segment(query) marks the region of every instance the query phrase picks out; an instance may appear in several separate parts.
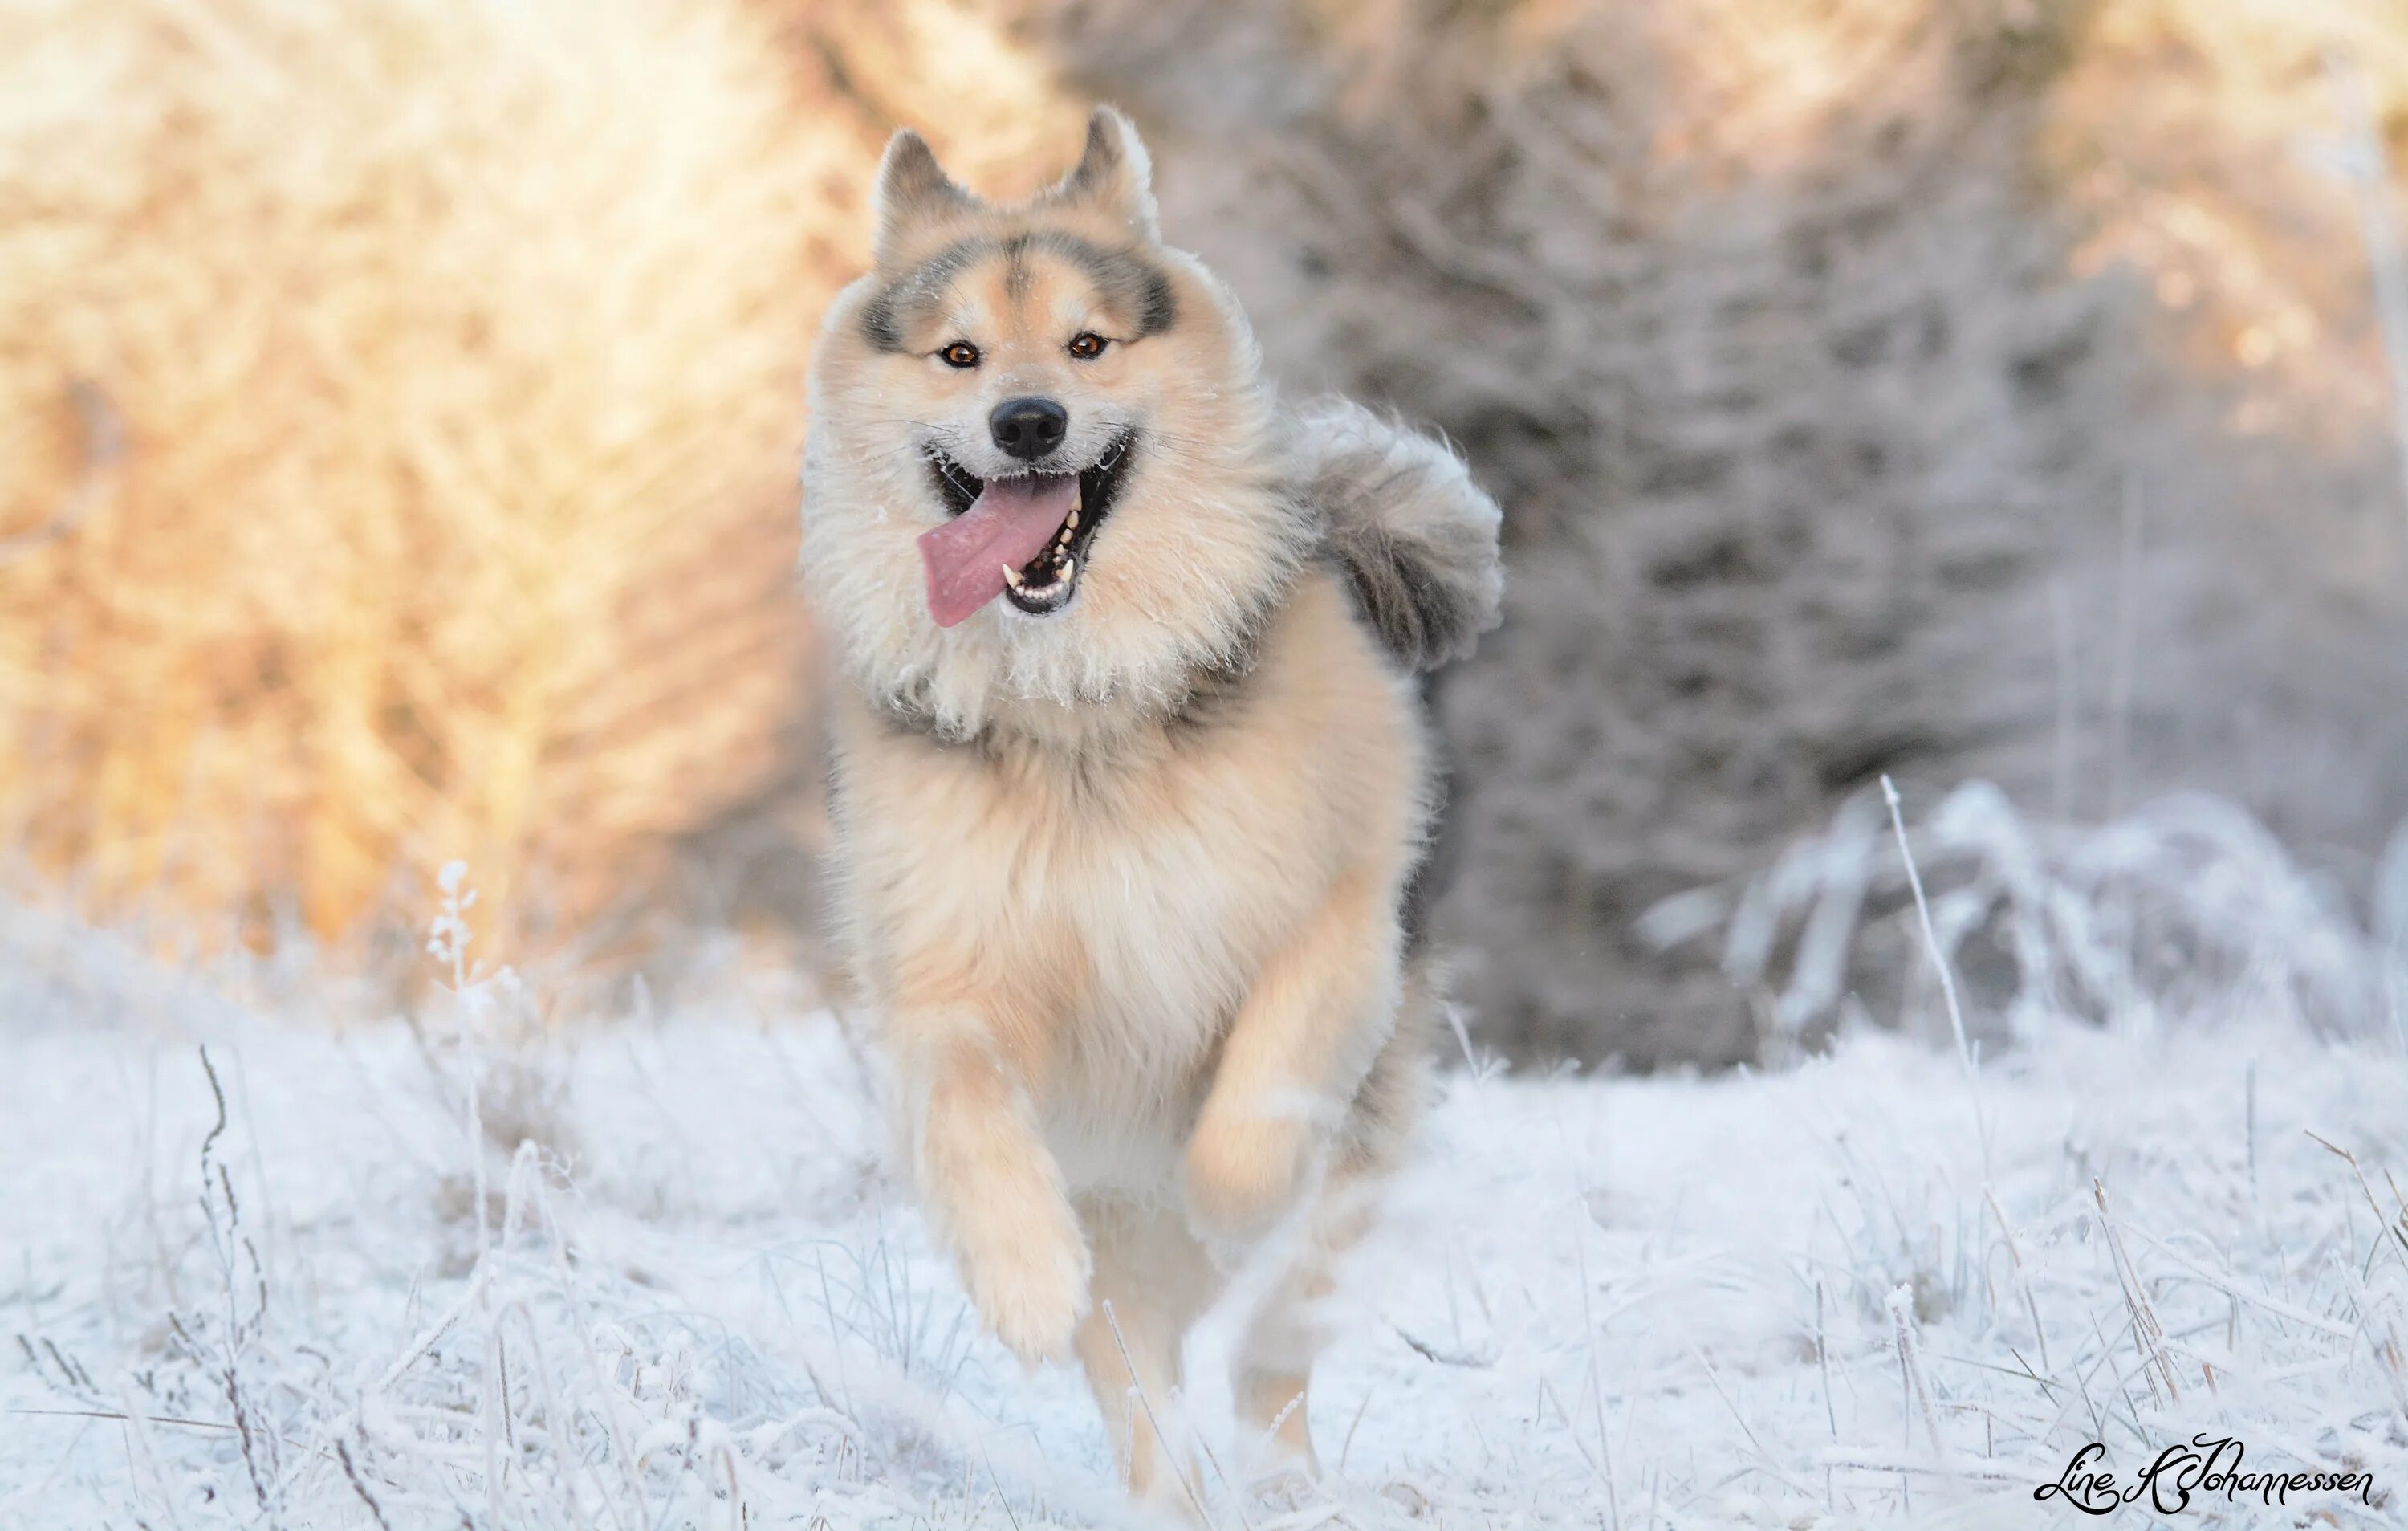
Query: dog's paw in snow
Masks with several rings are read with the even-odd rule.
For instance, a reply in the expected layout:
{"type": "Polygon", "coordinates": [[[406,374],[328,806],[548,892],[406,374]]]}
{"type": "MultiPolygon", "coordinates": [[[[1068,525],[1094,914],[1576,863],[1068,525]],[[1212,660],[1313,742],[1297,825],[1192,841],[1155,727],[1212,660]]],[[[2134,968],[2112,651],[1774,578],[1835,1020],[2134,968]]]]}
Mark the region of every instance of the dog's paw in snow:
{"type": "Polygon", "coordinates": [[[960,1262],[966,1283],[984,1325],[1028,1366],[1069,1359],[1073,1334],[1088,1308],[1091,1259],[1068,1206],[1059,1206],[1053,1215],[1034,1217],[1018,1229],[992,1225],[986,1236],[964,1243],[960,1262]]]}

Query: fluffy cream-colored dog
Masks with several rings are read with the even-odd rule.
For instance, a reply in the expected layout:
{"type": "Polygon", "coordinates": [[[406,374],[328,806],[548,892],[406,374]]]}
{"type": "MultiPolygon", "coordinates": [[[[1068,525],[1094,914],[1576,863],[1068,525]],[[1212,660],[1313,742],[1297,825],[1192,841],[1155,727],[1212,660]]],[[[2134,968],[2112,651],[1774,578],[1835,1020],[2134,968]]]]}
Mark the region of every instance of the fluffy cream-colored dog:
{"type": "Polygon", "coordinates": [[[919,136],[897,134],[879,173],[874,266],[830,310],[813,360],[803,560],[807,589],[853,683],[837,704],[835,803],[847,947],[896,1072],[903,1144],[922,1195],[987,1326],[1025,1361],[1078,1353],[1136,1492],[1174,1495],[1183,1468],[1160,1437],[1185,1335],[1234,1256],[1286,1227],[1285,1273],[1240,1341],[1235,1392],[1248,1422],[1312,1464],[1304,1397],[1335,1257],[1358,1235],[1415,1115],[1438,989],[1413,920],[1413,882],[1436,794],[1413,673],[1467,652],[1498,608],[1498,510],[1445,448],[1343,401],[1283,410],[1260,378],[1256,344],[1232,296],[1195,259],[1160,243],[1145,152],[1125,118],[1098,109],[1076,170],[1024,205],[993,206],[951,182],[919,136]]]}

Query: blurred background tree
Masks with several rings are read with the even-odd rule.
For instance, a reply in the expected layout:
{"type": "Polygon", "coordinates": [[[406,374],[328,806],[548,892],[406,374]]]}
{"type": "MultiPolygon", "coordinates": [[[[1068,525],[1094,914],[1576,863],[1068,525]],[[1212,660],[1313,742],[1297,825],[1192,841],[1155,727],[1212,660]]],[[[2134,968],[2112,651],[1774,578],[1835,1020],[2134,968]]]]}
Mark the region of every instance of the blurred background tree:
{"type": "Polygon", "coordinates": [[[1763,1045],[1770,957],[1734,966],[1731,922],[1786,846],[1832,826],[1884,772],[1918,794],[1988,776],[2039,817],[2100,818],[2178,786],[2235,799],[2355,897],[2408,803],[2408,526],[2358,190],[2333,165],[2408,148],[2408,34],[2379,0],[1362,0],[1358,3],[769,0],[7,0],[0,22],[0,815],[26,875],[66,888],[88,913],[217,945],[317,945],[365,969],[408,949],[433,867],[471,860],[494,945],[518,960],[672,951],[685,930],[734,922],[810,949],[815,657],[790,584],[804,362],[820,307],[864,259],[867,172],[892,126],[916,124],[973,184],[1008,195],[1059,170],[1095,98],[1132,109],[1154,145],[1167,228],[1232,281],[1287,387],[1346,390],[1445,428],[1507,506],[1509,625],[1433,696],[1456,771],[1442,919],[1477,1025],[1519,1056],[1731,1062],[1763,1045]]]}

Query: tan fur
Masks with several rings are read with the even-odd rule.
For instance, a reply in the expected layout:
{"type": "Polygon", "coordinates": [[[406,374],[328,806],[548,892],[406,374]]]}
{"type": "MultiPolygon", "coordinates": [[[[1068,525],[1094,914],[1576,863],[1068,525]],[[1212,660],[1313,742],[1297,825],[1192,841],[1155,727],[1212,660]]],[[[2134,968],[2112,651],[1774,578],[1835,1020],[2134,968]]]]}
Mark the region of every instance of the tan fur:
{"type": "MultiPolygon", "coordinates": [[[[902,1153],[987,1325],[1024,1359],[1081,1358],[1136,1491],[1192,1503],[1154,1432],[1171,1419],[1183,1333],[1222,1286],[1221,1263],[1293,1222],[1292,1268],[1240,1347],[1239,1400],[1252,1423],[1311,1461],[1302,1397],[1336,1258],[1359,1233],[1412,1116],[1435,988],[1425,962],[1408,960],[1398,912],[1430,813],[1430,770],[1410,669],[1365,619],[1361,575],[1333,548],[1312,486],[1328,474],[1258,380],[1254,341],[1232,298],[1198,264],[1156,243],[1142,150],[1117,113],[1098,112],[1082,168],[1026,206],[994,209],[950,182],[915,137],[898,135],[881,185],[878,268],[838,300],[815,356],[803,561],[810,592],[854,685],[837,712],[836,808],[848,944],[895,1068],[902,1153]],[[922,454],[933,447],[982,477],[1009,467],[983,438],[986,412],[997,399],[1035,392],[1065,404],[1076,462],[1131,428],[1139,444],[1068,607],[1033,617],[994,601],[951,630],[929,618],[914,540],[945,518],[922,454]],[[963,240],[1053,230],[1134,253],[1168,277],[1176,320],[1078,363],[1062,347],[1080,329],[1129,337],[1141,321],[1080,263],[1042,255],[924,266],[963,240]],[[951,369],[934,353],[966,338],[986,357],[975,371],[951,369]],[[903,291],[915,319],[878,331],[903,291]]],[[[1459,519],[1493,576],[1495,508],[1462,481],[1459,519]]]]}

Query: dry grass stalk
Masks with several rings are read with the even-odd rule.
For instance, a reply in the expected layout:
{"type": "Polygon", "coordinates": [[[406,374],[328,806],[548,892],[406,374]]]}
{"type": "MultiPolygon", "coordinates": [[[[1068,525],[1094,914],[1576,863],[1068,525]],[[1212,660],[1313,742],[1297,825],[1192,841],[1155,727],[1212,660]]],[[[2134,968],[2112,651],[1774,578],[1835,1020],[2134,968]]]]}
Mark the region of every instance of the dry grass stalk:
{"type": "Polygon", "coordinates": [[[2181,1396],[2166,1346],[2165,1332],[2110,1211],[2102,1180],[2093,1177],[2093,1188],[2101,1227],[2130,1321],[2136,1350],[2140,1352],[2143,1375],[2149,1378],[2153,1397],[2159,1379],[2163,1381],[2168,1402],[2179,1402],[2181,1396]]]}

